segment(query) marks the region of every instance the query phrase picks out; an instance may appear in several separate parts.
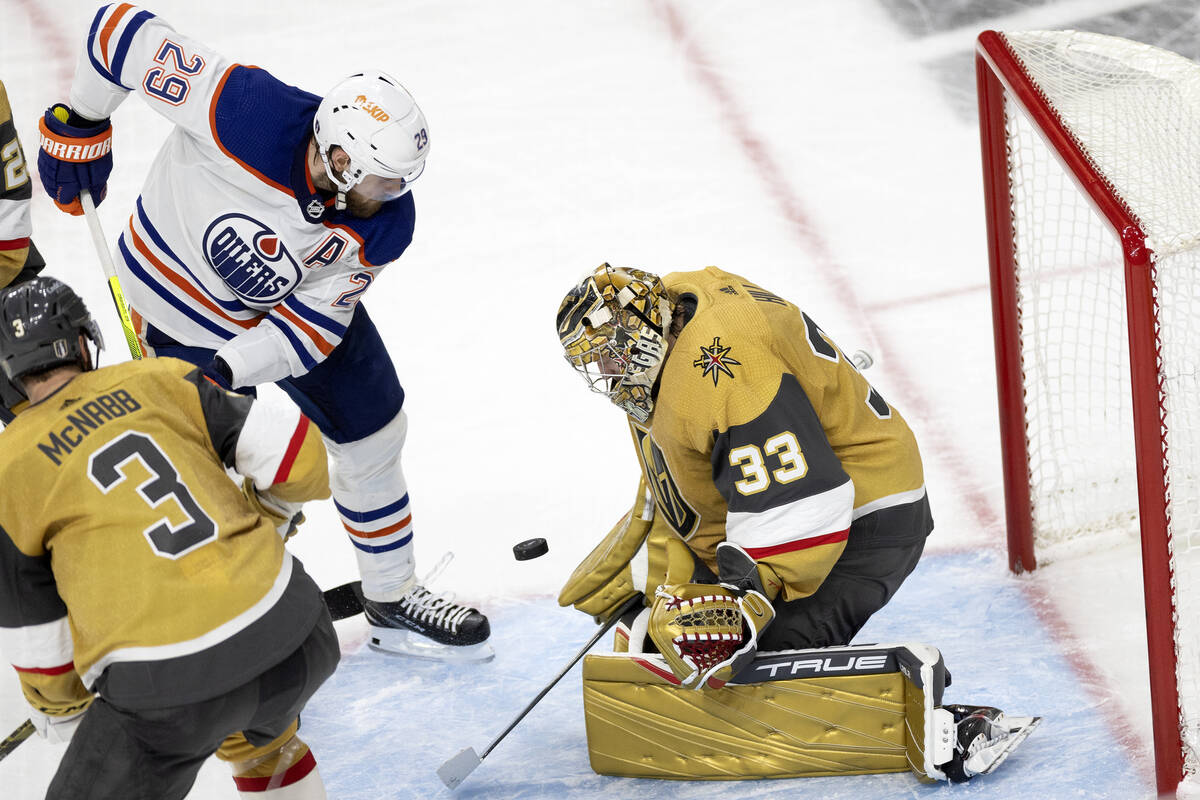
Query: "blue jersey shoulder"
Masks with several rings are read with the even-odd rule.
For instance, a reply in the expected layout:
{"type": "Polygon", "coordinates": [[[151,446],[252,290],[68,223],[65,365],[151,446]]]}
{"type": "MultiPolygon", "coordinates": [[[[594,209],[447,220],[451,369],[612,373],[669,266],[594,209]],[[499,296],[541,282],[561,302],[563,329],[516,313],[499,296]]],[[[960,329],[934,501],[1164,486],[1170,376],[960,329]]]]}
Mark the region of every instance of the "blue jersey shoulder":
{"type": "Polygon", "coordinates": [[[415,226],[415,205],[411,191],[401,197],[384,204],[377,213],[368,218],[355,217],[345,212],[336,212],[328,222],[350,229],[362,241],[362,257],[370,266],[381,266],[396,260],[411,243],[415,226]]]}
{"type": "Polygon", "coordinates": [[[311,135],[312,122],[321,98],[280,81],[265,70],[238,65],[231,69],[216,99],[213,114],[214,135],[219,145],[242,165],[284,188],[289,187],[292,167],[297,147],[311,135]]]}

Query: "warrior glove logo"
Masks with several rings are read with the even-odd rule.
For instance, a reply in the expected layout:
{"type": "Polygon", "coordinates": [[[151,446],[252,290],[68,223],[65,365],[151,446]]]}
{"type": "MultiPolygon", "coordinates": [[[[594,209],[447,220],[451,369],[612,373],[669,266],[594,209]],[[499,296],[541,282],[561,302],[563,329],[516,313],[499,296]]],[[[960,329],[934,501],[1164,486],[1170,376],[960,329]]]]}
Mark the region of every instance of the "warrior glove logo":
{"type": "Polygon", "coordinates": [[[293,291],[301,278],[301,270],[276,233],[251,217],[238,213],[229,213],[219,217],[209,225],[204,235],[203,250],[206,261],[236,295],[249,305],[263,308],[273,306],[293,291]]]}

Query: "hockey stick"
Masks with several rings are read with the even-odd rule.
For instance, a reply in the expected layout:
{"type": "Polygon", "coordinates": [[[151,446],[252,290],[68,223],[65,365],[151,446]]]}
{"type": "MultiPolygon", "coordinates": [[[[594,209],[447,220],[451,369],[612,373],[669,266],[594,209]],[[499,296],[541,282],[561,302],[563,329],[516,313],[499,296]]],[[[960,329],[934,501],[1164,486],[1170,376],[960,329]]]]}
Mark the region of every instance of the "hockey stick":
{"type": "Polygon", "coordinates": [[[31,720],[27,719],[15,730],[6,738],[0,742],[0,759],[4,758],[8,755],[35,732],[34,726],[31,720]]]}
{"type": "Polygon", "coordinates": [[[483,759],[503,740],[532,709],[587,652],[600,638],[612,628],[623,615],[643,602],[643,595],[639,593],[627,601],[617,612],[613,614],[561,670],[488,746],[479,755],[471,746],[465,749],[442,764],[437,771],[438,776],[448,788],[454,789],[481,764],[483,759]]]}
{"type": "Polygon", "coordinates": [[[360,581],[352,581],[324,591],[323,596],[333,621],[341,620],[357,615],[364,610],[359,596],[360,590],[360,581]]]}
{"type": "Polygon", "coordinates": [[[98,257],[107,280],[112,298],[117,311],[131,356],[135,360],[142,359],[142,353],[108,247],[93,200],[88,190],[82,190],[79,196],[90,230],[98,257]]]}

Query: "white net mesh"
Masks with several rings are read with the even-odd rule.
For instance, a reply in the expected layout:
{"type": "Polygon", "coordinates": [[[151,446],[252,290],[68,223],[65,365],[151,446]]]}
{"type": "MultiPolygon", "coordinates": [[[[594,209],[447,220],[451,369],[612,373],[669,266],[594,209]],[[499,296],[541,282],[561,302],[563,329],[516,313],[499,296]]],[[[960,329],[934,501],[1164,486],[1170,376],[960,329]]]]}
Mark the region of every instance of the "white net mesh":
{"type": "MultiPolygon", "coordinates": [[[[1163,421],[1167,444],[1168,536],[1174,572],[1178,674],[1187,766],[1193,772],[1200,763],[1200,626],[1200,339],[1200,65],[1168,51],[1117,38],[1080,32],[1026,32],[1004,34],[1012,50],[1112,191],[1140,222],[1152,251],[1159,318],[1163,421]]],[[[1053,560],[1080,549],[1091,551],[1116,537],[1136,535],[1138,519],[1122,250],[1111,226],[1095,211],[1013,101],[1006,97],[1013,211],[1035,539],[1039,561],[1053,560]]]]}

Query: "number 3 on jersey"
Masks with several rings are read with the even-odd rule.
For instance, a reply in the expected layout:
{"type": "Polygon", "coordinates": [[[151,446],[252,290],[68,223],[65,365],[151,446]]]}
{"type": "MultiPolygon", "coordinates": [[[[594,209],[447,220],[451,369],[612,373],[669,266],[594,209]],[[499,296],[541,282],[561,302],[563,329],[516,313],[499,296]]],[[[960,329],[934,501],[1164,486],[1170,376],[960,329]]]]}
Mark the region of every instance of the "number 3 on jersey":
{"type": "Polygon", "coordinates": [[[135,488],[150,509],[163,512],[163,517],[143,532],[157,556],[175,560],[218,538],[217,526],[214,521],[198,504],[189,490],[179,479],[178,473],[169,459],[151,436],[135,431],[129,431],[93,454],[89,460],[89,478],[105,495],[127,479],[129,463],[137,459],[151,476],[135,488]],[[163,504],[173,498],[188,518],[182,525],[172,526],[165,513],[169,507],[163,508],[163,504]]]}
{"type": "Polygon", "coordinates": [[[772,481],[785,484],[803,477],[809,469],[796,436],[790,430],[768,438],[761,449],[753,444],[740,446],[731,450],[729,454],[730,465],[741,468],[743,479],[733,483],[738,492],[745,496],[756,494],[768,488],[772,481]],[[778,459],[780,466],[772,471],[767,468],[765,456],[772,456],[778,459]]]}

